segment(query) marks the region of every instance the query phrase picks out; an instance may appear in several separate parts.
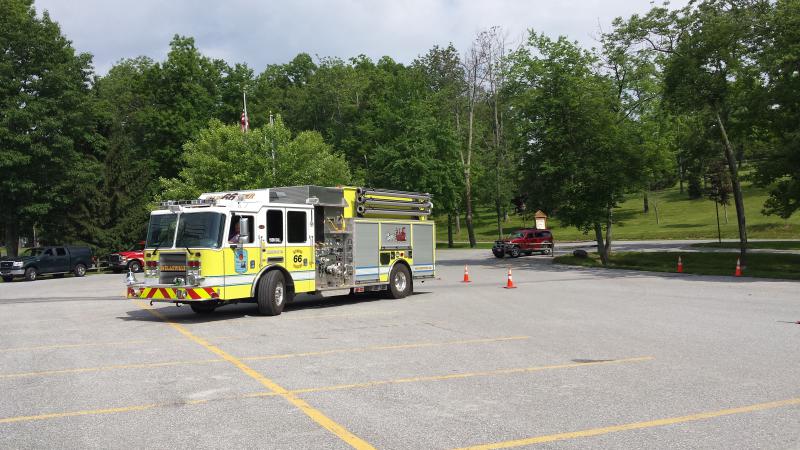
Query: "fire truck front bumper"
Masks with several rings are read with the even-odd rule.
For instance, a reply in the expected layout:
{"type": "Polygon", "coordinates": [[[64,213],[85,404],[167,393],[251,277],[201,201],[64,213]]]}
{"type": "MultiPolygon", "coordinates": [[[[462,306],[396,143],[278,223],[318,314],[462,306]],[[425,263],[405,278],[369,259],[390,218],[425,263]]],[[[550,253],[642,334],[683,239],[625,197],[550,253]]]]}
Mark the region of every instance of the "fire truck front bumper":
{"type": "Polygon", "coordinates": [[[210,301],[215,301],[219,299],[220,295],[220,287],[186,287],[162,286],[129,286],[127,289],[127,298],[147,300],[151,302],[184,303],[210,301]]]}

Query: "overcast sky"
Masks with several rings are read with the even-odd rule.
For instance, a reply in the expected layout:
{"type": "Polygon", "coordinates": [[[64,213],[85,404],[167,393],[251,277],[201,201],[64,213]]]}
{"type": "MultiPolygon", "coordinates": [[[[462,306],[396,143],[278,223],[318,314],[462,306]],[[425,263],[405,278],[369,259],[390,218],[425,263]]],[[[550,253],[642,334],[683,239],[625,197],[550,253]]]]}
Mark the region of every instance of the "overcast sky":
{"type": "MultiPolygon", "coordinates": [[[[117,60],[145,55],[159,61],[165,57],[172,35],[179,34],[194,37],[201,52],[211,57],[225,59],[228,63],[245,62],[258,73],[269,63],[286,63],[301,51],[316,56],[335,56],[346,58],[362,54],[375,58],[388,55],[400,62],[409,62],[435,45],[446,45],[451,41],[460,52],[464,51],[477,31],[496,25],[503,26],[511,41],[520,41],[529,27],[553,36],[564,34],[588,47],[593,46],[601,28],[608,29],[614,17],[646,12],[651,5],[649,0],[395,0],[391,1],[369,0],[215,0],[141,0],[135,1],[107,0],[35,0],[37,11],[48,10],[78,51],[93,53],[96,71],[103,75],[117,60]]],[[[672,5],[686,3],[680,0],[672,5]]]]}

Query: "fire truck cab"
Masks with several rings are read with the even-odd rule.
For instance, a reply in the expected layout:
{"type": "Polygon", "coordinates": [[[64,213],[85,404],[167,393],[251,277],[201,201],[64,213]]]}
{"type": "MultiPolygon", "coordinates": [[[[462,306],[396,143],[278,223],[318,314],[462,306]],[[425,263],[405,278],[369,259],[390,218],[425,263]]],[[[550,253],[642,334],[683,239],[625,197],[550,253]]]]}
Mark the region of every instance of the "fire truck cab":
{"type": "Polygon", "coordinates": [[[432,207],[430,194],[350,187],[324,187],[307,185],[232,192],[205,193],[195,200],[162,202],[161,207],[151,213],[144,253],[145,262],[144,281],[139,281],[129,272],[127,297],[188,305],[197,313],[209,313],[219,306],[240,302],[256,302],[261,315],[278,315],[295,294],[347,289],[352,292],[385,291],[393,298],[402,298],[412,293],[414,280],[435,277],[435,224],[429,217],[432,207]]]}

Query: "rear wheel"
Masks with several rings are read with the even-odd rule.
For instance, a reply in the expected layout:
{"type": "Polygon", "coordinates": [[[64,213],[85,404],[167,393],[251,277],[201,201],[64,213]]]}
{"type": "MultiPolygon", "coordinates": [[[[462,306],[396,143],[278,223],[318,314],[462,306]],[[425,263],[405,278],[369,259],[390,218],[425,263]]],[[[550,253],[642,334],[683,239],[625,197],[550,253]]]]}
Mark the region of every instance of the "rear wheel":
{"type": "Polygon", "coordinates": [[[80,263],[75,266],[73,272],[76,277],[83,277],[86,273],[86,266],[80,263]]]}
{"type": "Polygon", "coordinates": [[[395,265],[390,274],[389,281],[389,292],[392,298],[397,299],[403,298],[409,295],[413,292],[413,282],[408,267],[402,264],[395,264],[395,265]]]}
{"type": "Polygon", "coordinates": [[[283,273],[277,270],[274,270],[269,272],[260,279],[258,287],[257,298],[258,310],[260,314],[264,315],[273,316],[281,314],[282,310],[290,295],[288,291],[283,273]]]}
{"type": "Polygon", "coordinates": [[[26,280],[29,281],[33,281],[37,278],[38,274],[37,268],[33,267],[29,267],[29,268],[25,270],[25,274],[24,275],[26,280]]]}
{"type": "Polygon", "coordinates": [[[190,308],[191,306],[192,311],[198,314],[209,314],[213,312],[218,305],[214,302],[201,302],[197,303],[190,303],[190,308]]]}
{"type": "Polygon", "coordinates": [[[4,282],[12,282],[13,280],[13,276],[3,276],[2,278],[4,282]]]}

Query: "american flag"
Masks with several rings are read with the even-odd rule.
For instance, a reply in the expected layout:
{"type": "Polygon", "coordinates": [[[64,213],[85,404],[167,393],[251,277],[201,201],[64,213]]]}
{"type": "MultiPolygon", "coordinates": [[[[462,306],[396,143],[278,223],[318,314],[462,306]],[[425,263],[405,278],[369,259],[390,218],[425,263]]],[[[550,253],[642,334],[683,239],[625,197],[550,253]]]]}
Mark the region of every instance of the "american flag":
{"type": "Polygon", "coordinates": [[[241,115],[240,123],[242,132],[245,132],[249,130],[249,120],[247,116],[246,112],[243,111],[241,115]]]}

